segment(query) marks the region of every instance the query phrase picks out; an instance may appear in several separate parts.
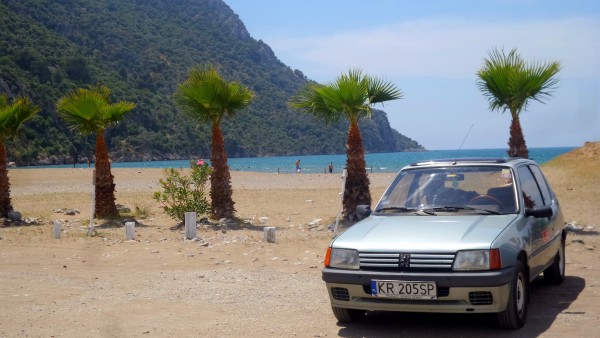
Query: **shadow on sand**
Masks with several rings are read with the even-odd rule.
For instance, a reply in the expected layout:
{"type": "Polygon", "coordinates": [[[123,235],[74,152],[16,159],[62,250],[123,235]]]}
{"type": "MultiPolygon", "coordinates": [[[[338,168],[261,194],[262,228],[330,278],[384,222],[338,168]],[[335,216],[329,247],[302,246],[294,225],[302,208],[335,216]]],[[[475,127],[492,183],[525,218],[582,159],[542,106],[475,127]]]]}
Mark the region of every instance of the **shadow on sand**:
{"type": "Polygon", "coordinates": [[[579,313],[564,312],[585,288],[585,280],[576,276],[566,276],[563,284],[556,286],[545,285],[542,278],[535,279],[531,287],[531,302],[529,306],[527,322],[522,329],[513,331],[500,329],[495,320],[495,315],[485,314],[440,314],[418,313],[402,313],[384,312],[368,313],[365,319],[359,322],[350,324],[340,324],[339,336],[344,337],[508,337],[536,337],[548,330],[559,314],[572,316],[583,315],[579,313]]]}

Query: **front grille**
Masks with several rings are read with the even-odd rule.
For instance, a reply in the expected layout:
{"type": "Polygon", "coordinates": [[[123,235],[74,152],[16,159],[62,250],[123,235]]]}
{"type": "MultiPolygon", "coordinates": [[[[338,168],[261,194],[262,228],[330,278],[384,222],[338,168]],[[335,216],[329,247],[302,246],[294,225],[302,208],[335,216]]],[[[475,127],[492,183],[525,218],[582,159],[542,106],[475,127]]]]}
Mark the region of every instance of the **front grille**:
{"type": "Polygon", "coordinates": [[[349,301],[349,293],[347,289],[345,288],[332,287],[331,290],[332,296],[335,300],[348,301],[349,301]]]}
{"type": "Polygon", "coordinates": [[[455,253],[414,253],[392,252],[359,252],[360,266],[361,270],[378,271],[451,271],[453,262],[455,257],[455,253]]]}
{"type": "Polygon", "coordinates": [[[469,302],[473,305],[491,305],[493,302],[493,297],[491,293],[492,292],[483,291],[479,291],[481,292],[470,292],[469,295],[469,302]]]}
{"type": "MultiPolygon", "coordinates": [[[[437,297],[447,297],[449,294],[449,287],[442,287],[438,286],[437,289],[437,297]]],[[[365,294],[369,294],[370,295],[372,294],[371,285],[367,284],[369,285],[363,285],[363,290],[365,294]]]]}

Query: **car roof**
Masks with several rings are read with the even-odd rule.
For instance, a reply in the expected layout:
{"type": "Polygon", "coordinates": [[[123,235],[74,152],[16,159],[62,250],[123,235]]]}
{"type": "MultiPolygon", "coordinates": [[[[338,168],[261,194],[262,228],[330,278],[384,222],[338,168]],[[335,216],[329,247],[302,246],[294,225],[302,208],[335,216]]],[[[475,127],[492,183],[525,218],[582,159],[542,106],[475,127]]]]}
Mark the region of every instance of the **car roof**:
{"type": "Polygon", "coordinates": [[[427,160],[415,162],[404,168],[410,168],[425,167],[438,166],[442,165],[445,166],[450,165],[454,166],[475,165],[491,165],[502,164],[513,167],[521,163],[534,164],[536,163],[532,160],[523,158],[509,157],[503,158],[455,158],[437,159],[427,160]]]}

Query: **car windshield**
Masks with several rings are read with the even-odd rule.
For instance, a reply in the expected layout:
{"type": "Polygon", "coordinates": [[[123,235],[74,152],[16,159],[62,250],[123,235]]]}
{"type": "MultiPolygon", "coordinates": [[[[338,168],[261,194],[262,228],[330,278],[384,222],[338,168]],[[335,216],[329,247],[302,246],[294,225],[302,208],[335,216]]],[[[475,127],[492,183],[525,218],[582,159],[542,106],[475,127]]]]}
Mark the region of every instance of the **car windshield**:
{"type": "Polygon", "coordinates": [[[452,166],[448,167],[407,169],[401,172],[386,191],[375,209],[376,214],[396,214],[400,213],[409,214],[415,213],[429,215],[445,212],[457,213],[462,212],[482,212],[490,214],[517,213],[517,204],[515,200],[515,188],[513,182],[513,174],[510,168],[499,166],[452,166]]]}

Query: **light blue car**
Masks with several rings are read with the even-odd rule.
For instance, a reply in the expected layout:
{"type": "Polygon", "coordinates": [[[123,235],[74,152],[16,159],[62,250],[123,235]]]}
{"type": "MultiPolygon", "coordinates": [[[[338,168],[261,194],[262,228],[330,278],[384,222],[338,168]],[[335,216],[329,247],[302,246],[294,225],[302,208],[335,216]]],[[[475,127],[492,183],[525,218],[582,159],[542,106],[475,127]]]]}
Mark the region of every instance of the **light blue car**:
{"type": "Polygon", "coordinates": [[[351,322],[364,317],[366,311],[394,311],[460,313],[495,313],[499,324],[502,328],[519,329],[525,324],[529,299],[530,282],[542,273],[545,281],[551,284],[563,283],[565,272],[565,225],[558,201],[538,165],[532,160],[511,158],[439,160],[414,163],[402,169],[388,188],[372,212],[367,206],[361,206],[365,219],[352,226],[333,240],[328,249],[322,274],[328,290],[334,315],[341,322],[351,322]]]}

